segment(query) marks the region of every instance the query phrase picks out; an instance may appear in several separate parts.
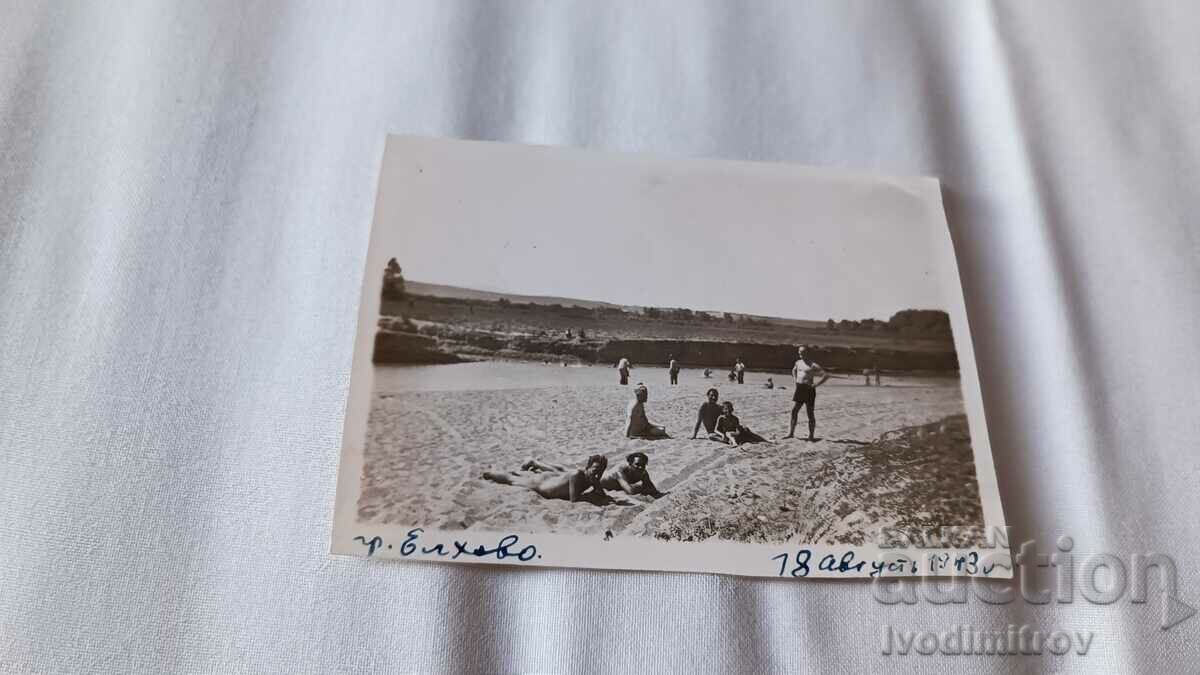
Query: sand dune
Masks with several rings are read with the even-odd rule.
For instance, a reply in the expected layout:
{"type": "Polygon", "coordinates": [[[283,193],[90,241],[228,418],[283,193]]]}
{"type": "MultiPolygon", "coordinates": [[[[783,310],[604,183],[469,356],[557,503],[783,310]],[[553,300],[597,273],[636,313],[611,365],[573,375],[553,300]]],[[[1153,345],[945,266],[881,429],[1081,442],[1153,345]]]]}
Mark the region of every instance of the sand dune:
{"type": "Polygon", "coordinates": [[[675,387],[654,383],[655,371],[641,371],[652,389],[647,409],[652,422],[666,425],[674,439],[651,441],[623,438],[624,409],[633,392],[628,386],[579,384],[484,391],[424,391],[375,394],[370,414],[358,517],[380,523],[417,524],[442,528],[627,535],[689,540],[719,537],[742,541],[864,543],[880,525],[935,527],[939,525],[982,526],[982,515],[957,380],[922,386],[863,387],[855,381],[832,381],[818,391],[818,443],[792,440],[734,448],[711,441],[690,439],[697,409],[708,386],[719,386],[723,398],[733,400],[743,423],[770,439],[786,434],[791,388],[767,390],[755,384],[735,385],[691,375],[675,387]],[[543,499],[531,491],[481,480],[481,471],[514,471],[529,457],[580,467],[590,454],[605,454],[613,464],[637,449],[649,454],[651,475],[667,496],[654,502],[612,493],[615,503],[603,506],[543,499]]]}

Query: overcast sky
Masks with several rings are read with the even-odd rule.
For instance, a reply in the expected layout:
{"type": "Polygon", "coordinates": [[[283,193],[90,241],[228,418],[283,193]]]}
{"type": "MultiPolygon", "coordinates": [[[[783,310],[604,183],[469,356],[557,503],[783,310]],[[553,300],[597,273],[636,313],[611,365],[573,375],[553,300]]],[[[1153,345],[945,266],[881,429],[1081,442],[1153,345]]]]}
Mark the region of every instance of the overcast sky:
{"type": "Polygon", "coordinates": [[[381,179],[376,238],[386,255],[398,258],[407,279],[522,294],[552,295],[627,304],[728,311],[805,319],[882,318],[904,308],[946,308],[946,287],[957,282],[939,277],[938,251],[945,253],[948,239],[935,184],[926,180],[856,179],[847,174],[770,164],[661,161],[637,157],[480,143],[449,143],[427,139],[391,139],[381,179]]]}

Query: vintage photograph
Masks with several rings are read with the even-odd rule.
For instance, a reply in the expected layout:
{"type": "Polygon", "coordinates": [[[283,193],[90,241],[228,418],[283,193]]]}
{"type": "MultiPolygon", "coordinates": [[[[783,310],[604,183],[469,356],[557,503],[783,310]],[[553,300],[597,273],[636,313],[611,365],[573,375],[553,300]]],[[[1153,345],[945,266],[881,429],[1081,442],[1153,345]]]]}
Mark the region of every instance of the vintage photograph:
{"type": "Polygon", "coordinates": [[[928,546],[984,547],[989,530],[1003,525],[954,258],[935,180],[870,177],[780,165],[660,160],[535,147],[392,137],[385,155],[366,277],[339,491],[335,552],[400,555],[393,543],[418,551],[469,541],[494,554],[495,534],[538,543],[538,564],[678,570],[679,545],[707,545],[719,554],[699,570],[773,575],[770,552],[803,543],[825,550],[878,551],[887,532],[918,532],[928,546]]]}

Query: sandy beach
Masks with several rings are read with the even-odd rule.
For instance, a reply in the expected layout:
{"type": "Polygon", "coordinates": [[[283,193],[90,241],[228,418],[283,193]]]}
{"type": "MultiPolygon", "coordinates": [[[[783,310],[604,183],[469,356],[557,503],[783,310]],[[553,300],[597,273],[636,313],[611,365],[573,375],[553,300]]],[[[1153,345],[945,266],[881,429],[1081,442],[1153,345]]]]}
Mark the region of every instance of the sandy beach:
{"type": "MultiPolygon", "coordinates": [[[[632,382],[645,381],[651,390],[647,411],[652,422],[666,426],[673,439],[635,440],[623,438],[624,412],[634,392],[617,384],[614,369],[522,364],[532,377],[487,364],[464,364],[378,371],[369,418],[359,510],[360,520],[393,524],[417,524],[451,530],[478,530],[651,537],[692,542],[713,537],[750,542],[866,543],[881,526],[928,529],[940,526],[982,526],[982,514],[959,385],[956,378],[894,378],[882,387],[863,387],[861,378],[831,380],[819,389],[817,443],[798,439],[735,448],[709,440],[690,438],[704,392],[712,385],[735,404],[743,424],[772,440],[787,434],[791,397],[791,377],[772,375],[783,386],[765,390],[766,373],[748,373],[746,385],[729,384],[723,377],[703,378],[698,371],[684,370],[678,386],[669,386],[666,369],[635,369],[632,382]],[[607,455],[611,467],[639,449],[650,457],[649,472],[666,497],[653,501],[612,492],[615,502],[606,506],[544,499],[529,490],[483,481],[482,471],[516,471],[527,458],[579,467],[591,453],[607,455]],[[472,368],[499,368],[500,375],[486,379],[497,388],[471,389],[472,368]]],[[[802,412],[798,434],[807,430],[802,412]]]]}

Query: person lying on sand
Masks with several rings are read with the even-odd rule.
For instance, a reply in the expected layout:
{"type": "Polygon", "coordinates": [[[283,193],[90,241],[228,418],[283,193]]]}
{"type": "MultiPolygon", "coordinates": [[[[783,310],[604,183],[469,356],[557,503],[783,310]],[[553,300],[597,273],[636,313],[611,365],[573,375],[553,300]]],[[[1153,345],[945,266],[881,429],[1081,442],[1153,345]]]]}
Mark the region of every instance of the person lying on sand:
{"type": "Polygon", "coordinates": [[[536,460],[528,460],[521,468],[526,471],[536,471],[541,473],[525,473],[513,472],[503,473],[483,472],[482,478],[504,485],[512,485],[527,488],[548,499],[561,499],[573,502],[580,501],[590,489],[590,496],[606,496],[600,484],[608,463],[607,458],[602,455],[592,455],[587,461],[585,468],[581,470],[573,470],[565,466],[543,463],[536,460]]]}
{"type": "Polygon", "coordinates": [[[722,403],[723,414],[717,419],[716,429],[726,443],[735,446],[750,443],[771,442],[753,432],[747,427],[741,425],[738,417],[733,412],[734,408],[733,403],[727,400],[722,403]]]}
{"type": "Polygon", "coordinates": [[[697,419],[692,438],[697,438],[700,427],[703,424],[707,433],[712,440],[724,441],[723,437],[716,433],[716,423],[722,412],[722,408],[717,402],[720,394],[716,388],[710,388],[706,394],[707,400],[700,406],[697,419]]]}
{"type": "Polygon", "coordinates": [[[630,495],[645,495],[655,499],[664,496],[653,483],[646,468],[648,464],[648,456],[641,452],[635,452],[627,456],[627,464],[616,468],[605,475],[600,482],[600,488],[607,490],[620,490],[630,495]]]}
{"type": "Polygon", "coordinates": [[[635,399],[631,402],[627,412],[626,437],[631,438],[644,438],[649,439],[670,438],[664,426],[651,424],[647,417],[644,406],[648,398],[648,388],[642,383],[638,383],[635,389],[635,399]]]}

